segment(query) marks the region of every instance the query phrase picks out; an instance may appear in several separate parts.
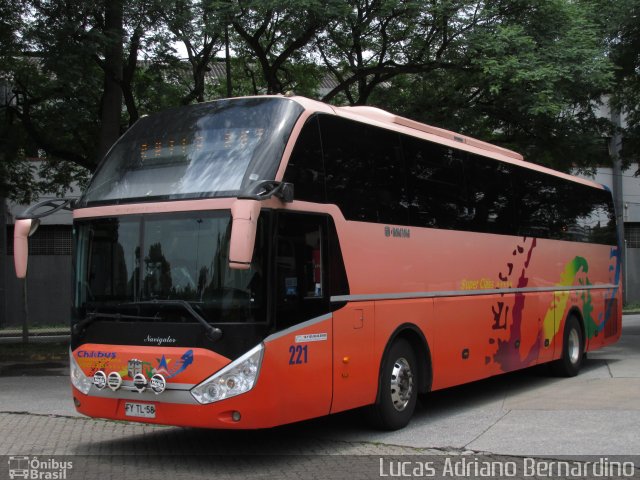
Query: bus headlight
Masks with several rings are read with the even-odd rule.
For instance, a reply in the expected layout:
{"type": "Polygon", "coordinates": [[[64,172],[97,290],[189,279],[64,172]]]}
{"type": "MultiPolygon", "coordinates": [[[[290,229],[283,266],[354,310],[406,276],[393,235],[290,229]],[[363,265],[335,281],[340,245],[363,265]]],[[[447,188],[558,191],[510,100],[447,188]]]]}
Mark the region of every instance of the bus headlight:
{"type": "Polygon", "coordinates": [[[245,393],[251,390],[254,386],[257,380],[259,373],[263,355],[264,345],[260,344],[221,370],[192,389],[191,393],[196,400],[202,404],[208,404],[245,393]]]}
{"type": "Polygon", "coordinates": [[[92,379],[86,376],[82,370],[77,363],[70,349],[70,373],[72,385],[85,395],[88,394],[92,384],[92,379]]]}

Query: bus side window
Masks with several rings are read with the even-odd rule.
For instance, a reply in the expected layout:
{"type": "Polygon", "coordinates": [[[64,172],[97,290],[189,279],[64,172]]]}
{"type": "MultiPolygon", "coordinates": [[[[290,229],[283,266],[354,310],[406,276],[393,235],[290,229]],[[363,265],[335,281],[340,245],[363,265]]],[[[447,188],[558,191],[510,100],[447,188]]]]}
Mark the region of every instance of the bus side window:
{"type": "Polygon", "coordinates": [[[278,219],[276,253],[276,304],[278,329],[305,321],[327,312],[329,298],[325,291],[326,251],[326,220],[323,216],[281,213],[278,219]]]}
{"type": "Polygon", "coordinates": [[[463,165],[463,159],[456,154],[453,149],[405,135],[402,139],[402,145],[407,167],[407,177],[410,200],[410,223],[415,226],[448,229],[455,229],[464,230],[468,221],[468,194],[463,165]]]}
{"type": "Polygon", "coordinates": [[[327,201],[338,205],[347,219],[352,220],[407,225],[409,220],[408,211],[408,197],[406,191],[405,167],[400,145],[400,138],[397,133],[365,124],[327,115],[322,115],[320,121],[326,178],[327,201]]]}
{"type": "Polygon", "coordinates": [[[515,232],[515,217],[512,186],[513,169],[511,165],[482,157],[460,151],[456,153],[464,161],[464,170],[468,191],[467,195],[469,212],[468,229],[472,231],[499,234],[505,234],[509,235],[515,232]]]}
{"type": "Polygon", "coordinates": [[[333,116],[324,115],[320,117],[322,143],[326,173],[327,198],[329,203],[334,203],[338,205],[346,219],[350,220],[374,222],[378,221],[376,184],[375,179],[375,158],[372,154],[375,150],[375,146],[370,145],[369,133],[366,125],[333,116]]]}
{"type": "Polygon", "coordinates": [[[285,171],[283,181],[293,183],[295,199],[299,200],[324,203],[326,201],[325,194],[325,172],[317,117],[315,116],[307,120],[299,135],[285,171]]]}

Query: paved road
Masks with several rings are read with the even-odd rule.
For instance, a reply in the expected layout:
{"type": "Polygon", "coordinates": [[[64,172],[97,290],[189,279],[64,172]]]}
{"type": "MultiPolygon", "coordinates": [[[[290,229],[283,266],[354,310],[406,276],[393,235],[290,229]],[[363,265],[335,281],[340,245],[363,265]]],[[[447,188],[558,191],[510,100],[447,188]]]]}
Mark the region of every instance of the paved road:
{"type": "MultiPolygon", "coordinates": [[[[35,370],[28,366],[0,365],[0,455],[106,455],[155,454],[163,456],[195,454],[222,455],[243,457],[239,464],[246,464],[245,454],[258,454],[266,464],[265,478],[278,472],[305,472],[318,478],[338,478],[337,472],[344,472],[344,465],[332,458],[336,454],[363,457],[350,463],[366,462],[348,474],[355,478],[361,473],[365,479],[378,470],[379,455],[472,454],[483,452],[495,458],[505,455],[543,457],[564,455],[577,459],[584,455],[608,456],[619,455],[640,465],[640,314],[623,318],[623,338],[614,346],[590,354],[581,374],[571,379],[552,378],[540,367],[430,394],[419,407],[411,424],[399,432],[378,432],[368,429],[357,414],[348,413],[259,432],[208,431],[86,419],[77,415],[71,404],[66,368],[54,364],[41,366],[35,370]]],[[[200,471],[205,476],[212,466],[189,463],[191,476],[200,471]]],[[[126,472],[127,462],[120,461],[123,471],[112,470],[111,462],[103,468],[114,474],[126,472]]]]}

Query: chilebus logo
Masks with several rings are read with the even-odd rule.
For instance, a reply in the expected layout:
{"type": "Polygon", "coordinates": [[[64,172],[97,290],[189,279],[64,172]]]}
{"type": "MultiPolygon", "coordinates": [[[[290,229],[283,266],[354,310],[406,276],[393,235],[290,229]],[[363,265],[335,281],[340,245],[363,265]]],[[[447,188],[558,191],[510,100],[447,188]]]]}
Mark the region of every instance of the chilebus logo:
{"type": "Polygon", "coordinates": [[[73,461],[61,461],[54,458],[48,458],[44,459],[36,457],[22,456],[10,456],[8,460],[9,476],[12,480],[18,478],[38,480],[64,480],[68,478],[67,475],[69,470],[73,469],[73,461]]]}

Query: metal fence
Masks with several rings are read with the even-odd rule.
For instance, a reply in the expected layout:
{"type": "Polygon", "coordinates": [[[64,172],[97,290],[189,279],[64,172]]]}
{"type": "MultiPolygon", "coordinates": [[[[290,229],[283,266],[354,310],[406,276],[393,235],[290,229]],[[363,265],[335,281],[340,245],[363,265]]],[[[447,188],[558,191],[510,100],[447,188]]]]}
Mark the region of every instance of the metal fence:
{"type": "Polygon", "coordinates": [[[61,342],[68,341],[70,337],[70,325],[34,326],[24,325],[26,326],[12,326],[4,328],[0,328],[0,344],[19,343],[40,343],[61,342]]]}

